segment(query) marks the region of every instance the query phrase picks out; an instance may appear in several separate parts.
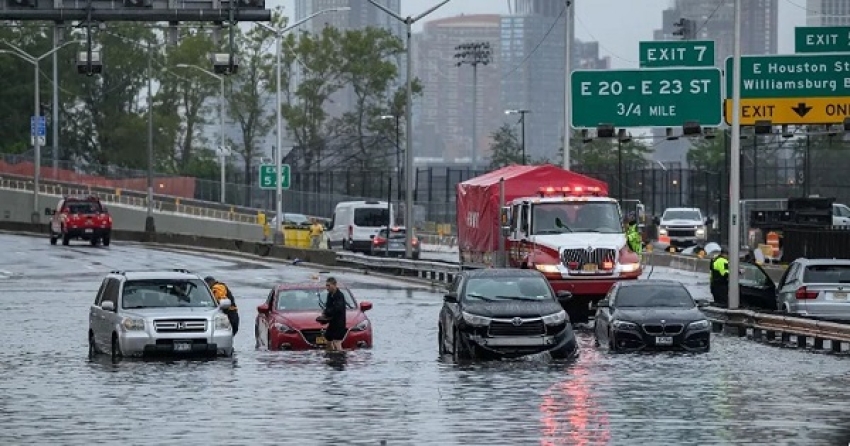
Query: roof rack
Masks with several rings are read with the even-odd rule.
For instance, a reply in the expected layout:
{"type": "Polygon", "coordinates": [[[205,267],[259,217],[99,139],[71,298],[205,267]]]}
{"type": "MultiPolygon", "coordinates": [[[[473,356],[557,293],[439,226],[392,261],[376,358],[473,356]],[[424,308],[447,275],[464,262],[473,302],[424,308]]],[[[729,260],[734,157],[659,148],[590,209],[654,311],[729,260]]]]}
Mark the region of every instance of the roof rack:
{"type": "Polygon", "coordinates": [[[126,275],[125,272],[126,271],[118,270],[113,270],[108,274],[115,274],[122,275],[126,275]]]}
{"type": "Polygon", "coordinates": [[[186,269],[182,268],[175,268],[171,270],[174,272],[176,272],[188,274],[193,274],[192,272],[186,269]]]}

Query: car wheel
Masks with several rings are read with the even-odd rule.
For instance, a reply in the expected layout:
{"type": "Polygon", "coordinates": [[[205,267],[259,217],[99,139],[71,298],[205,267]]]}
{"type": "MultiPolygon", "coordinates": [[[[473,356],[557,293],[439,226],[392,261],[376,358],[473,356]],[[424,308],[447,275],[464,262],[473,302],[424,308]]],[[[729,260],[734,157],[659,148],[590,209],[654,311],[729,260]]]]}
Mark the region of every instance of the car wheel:
{"type": "Polygon", "coordinates": [[[549,352],[552,359],[567,359],[571,357],[573,350],[569,349],[569,344],[560,348],[549,352]]]}
{"type": "Polygon", "coordinates": [[[70,242],[70,236],[66,233],[63,230],[62,237],[62,242],[63,246],[68,246],[70,242]]]}
{"type": "Polygon", "coordinates": [[[349,249],[347,241],[344,239],[343,238],[342,244],[342,248],[344,251],[348,251],[349,249]]]}
{"type": "Polygon", "coordinates": [[[117,334],[113,333],[112,337],[111,348],[111,356],[113,361],[117,361],[122,355],[120,348],[120,343],[117,334]]]}
{"type": "Polygon", "coordinates": [[[109,246],[111,241],[109,235],[105,236],[104,236],[102,240],[103,246],[109,246]]]}
{"type": "Polygon", "coordinates": [[[445,346],[445,341],[442,327],[441,324],[438,328],[438,350],[440,355],[443,355],[447,353],[445,346]]]}
{"type": "Polygon", "coordinates": [[[419,260],[420,258],[420,253],[413,253],[412,256],[413,260],[419,260]]]}
{"type": "Polygon", "coordinates": [[[96,345],[95,338],[93,333],[90,329],[88,336],[89,352],[89,357],[93,357],[97,354],[99,353],[98,349],[96,345]]]}
{"type": "Polygon", "coordinates": [[[459,341],[460,337],[459,333],[455,329],[453,338],[452,347],[453,355],[455,360],[466,360],[470,359],[474,356],[474,352],[464,347],[462,342],[459,341]]]}
{"type": "Polygon", "coordinates": [[[612,332],[609,332],[608,341],[608,346],[610,351],[613,352],[617,352],[617,349],[614,336],[612,332]]]}
{"type": "Polygon", "coordinates": [[[90,241],[91,246],[97,246],[99,241],[96,237],[93,237],[90,241]]]}

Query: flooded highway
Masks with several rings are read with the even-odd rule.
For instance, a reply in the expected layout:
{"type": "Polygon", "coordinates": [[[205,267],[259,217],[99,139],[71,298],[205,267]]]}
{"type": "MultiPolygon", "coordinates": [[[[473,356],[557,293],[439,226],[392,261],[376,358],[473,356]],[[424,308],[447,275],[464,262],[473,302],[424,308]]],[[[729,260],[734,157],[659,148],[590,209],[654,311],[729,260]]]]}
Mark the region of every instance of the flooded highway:
{"type": "MultiPolygon", "coordinates": [[[[764,444],[847,445],[850,414],[849,358],[767,346],[741,339],[716,335],[709,354],[612,354],[594,347],[590,331],[580,331],[581,355],[571,362],[554,362],[544,356],[511,361],[457,364],[438,355],[436,323],[443,291],[353,272],[329,271],[359,299],[373,302],[374,349],[331,356],[323,352],[268,352],[254,350],[253,328],[256,309],[276,282],[300,282],[330,275],[303,267],[221,256],[150,249],[119,243],[107,248],[49,246],[46,239],[0,234],[0,337],[4,344],[0,357],[0,445],[58,444],[63,445],[117,444],[138,445],[205,444],[249,445],[585,445],[764,444]],[[115,364],[105,355],[89,360],[86,340],[88,311],[104,274],[115,269],[151,269],[185,268],[203,275],[213,275],[231,285],[243,318],[233,357],[213,360],[122,360],[115,364]]],[[[694,285],[700,278],[658,268],[652,278],[691,280],[694,285]]]]}

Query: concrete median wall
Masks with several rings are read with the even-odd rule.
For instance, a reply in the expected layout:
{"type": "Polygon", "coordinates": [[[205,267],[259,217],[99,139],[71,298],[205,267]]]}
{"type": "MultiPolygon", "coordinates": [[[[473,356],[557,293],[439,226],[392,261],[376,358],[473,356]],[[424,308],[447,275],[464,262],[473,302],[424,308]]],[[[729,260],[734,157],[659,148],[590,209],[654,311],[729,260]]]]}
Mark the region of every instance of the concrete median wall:
{"type": "MultiPolygon", "coordinates": [[[[154,218],[157,233],[189,235],[215,238],[258,242],[263,240],[263,230],[260,225],[189,216],[155,211],[154,218]]],[[[26,192],[0,189],[0,222],[21,222],[30,223],[33,204],[33,196],[31,192],[26,192]]],[[[118,231],[142,232],[145,228],[146,210],[132,207],[112,204],[107,208],[113,219],[113,230],[118,231]]],[[[53,209],[62,197],[42,194],[39,198],[39,210],[42,215],[40,221],[46,225],[50,218],[43,215],[44,209],[49,207],[53,209]]]]}
{"type": "MultiPolygon", "coordinates": [[[[681,270],[705,273],[710,273],[710,260],[707,258],[701,258],[661,252],[653,252],[651,253],[645,253],[647,265],[672,268],[681,270]]],[[[762,265],[762,267],[768,275],[774,282],[778,282],[784,273],[785,267],[774,265],[762,265]]]]}

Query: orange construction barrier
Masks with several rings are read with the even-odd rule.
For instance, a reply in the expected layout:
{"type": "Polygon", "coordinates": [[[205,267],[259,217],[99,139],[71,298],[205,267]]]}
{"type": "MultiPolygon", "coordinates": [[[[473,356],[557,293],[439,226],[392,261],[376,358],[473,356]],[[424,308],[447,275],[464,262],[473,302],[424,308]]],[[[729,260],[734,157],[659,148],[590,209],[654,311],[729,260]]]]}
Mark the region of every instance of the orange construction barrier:
{"type": "Polygon", "coordinates": [[[665,235],[659,235],[658,240],[659,243],[662,244],[670,244],[670,240],[669,236],[665,235]]]}
{"type": "Polygon", "coordinates": [[[778,259],[780,255],[779,240],[779,233],[771,231],[767,234],[766,238],[766,242],[771,248],[772,253],[771,258],[778,259]]]}

